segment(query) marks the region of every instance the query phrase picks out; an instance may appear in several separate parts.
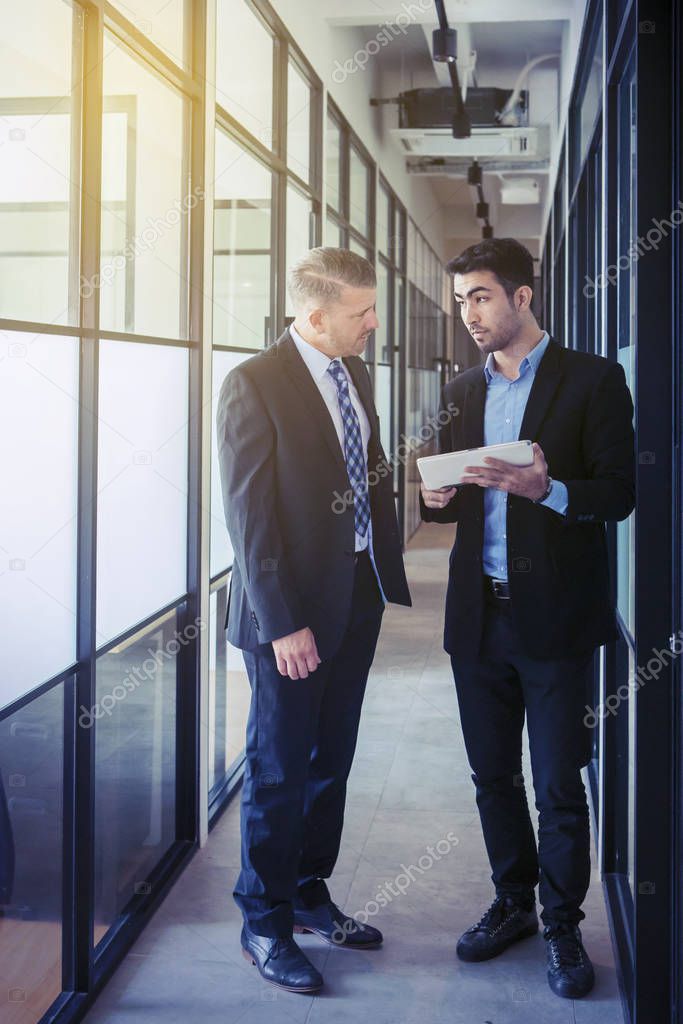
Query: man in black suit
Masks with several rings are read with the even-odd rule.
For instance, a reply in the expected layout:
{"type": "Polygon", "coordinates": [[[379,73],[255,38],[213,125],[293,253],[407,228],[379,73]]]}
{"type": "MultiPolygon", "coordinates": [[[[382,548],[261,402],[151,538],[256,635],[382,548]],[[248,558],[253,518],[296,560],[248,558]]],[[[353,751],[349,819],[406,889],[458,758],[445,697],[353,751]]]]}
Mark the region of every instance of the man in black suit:
{"type": "Polygon", "coordinates": [[[368,261],[348,250],[321,247],[306,254],[290,272],[289,287],[297,319],[276,344],[242,363],[226,377],[221,389],[217,415],[218,447],[226,520],[235,554],[226,622],[228,639],[243,650],[252,692],[246,744],[246,767],[242,797],[242,869],[233,894],[244,916],[241,947],[265,979],[288,990],[310,992],[321,988],[322,977],[294,941],[293,931],[311,931],[333,945],[359,949],[376,947],[383,941],[380,931],[349,918],[332,902],[327,884],[339,852],[347,781],[357,737],[362,700],[379,633],[385,601],[410,605],[394,502],[392,476],[382,449],[370,378],[361,356],[370,333],[377,327],[375,271],[368,261]]]}
{"type": "Polygon", "coordinates": [[[491,908],[461,938],[456,951],[463,961],[485,961],[538,929],[534,891],[537,881],[547,944],[548,981],[555,994],[575,999],[593,986],[593,971],[578,928],[590,873],[588,808],[580,770],[590,759],[591,732],[583,722],[594,649],[617,636],[608,569],[605,522],[625,519],[634,507],[634,463],[633,408],[622,367],[601,357],[562,348],[539,327],[531,309],[534,264],[528,251],[513,239],[490,239],[470,247],[448,265],[462,318],[487,363],[449,381],[442,395],[442,407],[456,410],[439,436],[442,453],[528,438],[534,442],[534,464],[523,469],[489,458],[485,469],[469,468],[461,486],[421,491],[421,512],[423,520],[458,524],[449,566],[444,645],[451,657],[463,730],[496,896],[491,908]],[[522,733],[526,716],[539,827],[537,850],[521,773],[522,733]]]}

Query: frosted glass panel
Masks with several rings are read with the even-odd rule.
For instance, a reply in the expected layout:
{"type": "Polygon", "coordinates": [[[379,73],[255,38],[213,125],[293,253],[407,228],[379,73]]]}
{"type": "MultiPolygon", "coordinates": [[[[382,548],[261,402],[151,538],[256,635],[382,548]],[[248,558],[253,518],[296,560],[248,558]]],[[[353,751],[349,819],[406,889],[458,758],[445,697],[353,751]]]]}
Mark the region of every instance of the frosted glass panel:
{"type": "Polygon", "coordinates": [[[181,348],[103,341],[100,349],[97,574],[97,612],[98,646],[182,595],[186,592],[186,559],[188,447],[188,352],[181,348]]]}
{"type": "Polygon", "coordinates": [[[82,290],[99,289],[101,325],[107,329],[176,338],[186,338],[187,242],[189,213],[201,203],[203,192],[189,191],[187,184],[188,145],[185,100],[127,53],[125,49],[106,33],[104,43],[104,76],[102,244],[100,276],[81,283],[82,290]]]}
{"type": "Polygon", "coordinates": [[[210,573],[212,578],[232,565],[233,551],[225,522],[217,448],[216,425],[217,401],[223,381],[231,369],[245,360],[251,354],[220,351],[213,351],[212,377],[212,394],[213,398],[212,419],[212,459],[211,482],[211,530],[210,553],[210,573]]]}
{"type": "Polygon", "coordinates": [[[311,98],[309,85],[303,78],[291,61],[288,67],[287,146],[287,164],[303,180],[308,181],[310,176],[310,140],[311,98]]]}
{"type": "Polygon", "coordinates": [[[69,295],[69,258],[78,254],[69,250],[77,244],[78,232],[70,236],[70,221],[78,220],[78,204],[70,180],[78,181],[77,154],[71,153],[72,121],[79,119],[78,90],[72,98],[72,84],[80,80],[80,68],[72,66],[72,35],[76,40],[73,9],[68,4],[45,0],[28,0],[19,4],[4,4],[0,49],[0,317],[55,323],[76,323],[77,311],[77,282],[75,274],[69,295]]]}
{"type": "MultiPolygon", "coordinates": [[[[286,267],[288,272],[296,261],[304,255],[311,245],[312,211],[312,206],[309,200],[289,185],[287,191],[286,222],[286,267]]],[[[286,316],[294,316],[295,312],[291,299],[287,290],[285,310],[286,316]]]]}
{"type": "Polygon", "coordinates": [[[4,706],[72,664],[76,656],[76,540],[78,395],[78,342],[72,339],[3,332],[0,336],[0,462],[3,471],[0,522],[0,644],[3,670],[0,676],[0,706],[4,706]]]}
{"type": "Polygon", "coordinates": [[[273,148],[273,38],[264,24],[244,0],[217,0],[217,41],[216,102],[223,107],[266,146],[273,148]]]}

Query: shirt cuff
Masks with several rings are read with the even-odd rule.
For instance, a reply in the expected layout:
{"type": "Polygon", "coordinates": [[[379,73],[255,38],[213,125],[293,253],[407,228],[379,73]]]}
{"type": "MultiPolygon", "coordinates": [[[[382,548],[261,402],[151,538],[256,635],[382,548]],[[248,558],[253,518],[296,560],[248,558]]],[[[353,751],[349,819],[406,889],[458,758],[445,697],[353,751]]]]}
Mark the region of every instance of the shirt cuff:
{"type": "Polygon", "coordinates": [[[560,481],[553,480],[551,492],[547,498],[540,504],[550,508],[559,514],[565,516],[568,508],[568,490],[566,484],[560,481]]]}

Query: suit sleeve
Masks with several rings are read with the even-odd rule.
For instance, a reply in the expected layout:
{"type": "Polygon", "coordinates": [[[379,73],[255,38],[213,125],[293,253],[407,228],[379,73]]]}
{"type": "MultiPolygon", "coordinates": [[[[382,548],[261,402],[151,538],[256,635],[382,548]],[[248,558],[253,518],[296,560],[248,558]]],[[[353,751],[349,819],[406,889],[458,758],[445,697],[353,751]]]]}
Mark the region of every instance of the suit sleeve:
{"type": "Polygon", "coordinates": [[[589,400],[582,431],[582,450],[588,473],[588,479],[565,481],[568,493],[568,506],[565,520],[566,524],[620,521],[630,516],[635,504],[635,446],[633,424],[633,405],[623,369],[620,364],[611,364],[607,372],[602,376],[589,400]]]}
{"type": "MultiPolygon", "coordinates": [[[[453,433],[452,428],[454,402],[449,402],[445,387],[441,392],[438,417],[439,425],[437,440],[438,453],[441,454],[455,450],[452,437],[453,433]]],[[[443,509],[436,509],[428,508],[425,504],[420,489],[419,496],[420,517],[424,522],[453,523],[458,520],[460,497],[459,491],[457,488],[454,496],[443,509]]]]}
{"type": "Polygon", "coordinates": [[[221,388],[217,411],[217,446],[226,524],[249,604],[255,614],[259,640],[263,643],[285,636],[305,627],[297,594],[288,568],[283,539],[276,511],[275,435],[273,425],[251,379],[238,367],[227,376],[221,388]]]}

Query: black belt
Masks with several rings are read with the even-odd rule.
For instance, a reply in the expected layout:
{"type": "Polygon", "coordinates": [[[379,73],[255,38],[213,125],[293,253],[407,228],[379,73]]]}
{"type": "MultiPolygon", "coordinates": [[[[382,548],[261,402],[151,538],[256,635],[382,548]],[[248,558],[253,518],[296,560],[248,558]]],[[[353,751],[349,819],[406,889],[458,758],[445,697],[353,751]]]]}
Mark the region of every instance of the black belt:
{"type": "Polygon", "coordinates": [[[354,564],[358,565],[359,561],[363,559],[369,559],[369,551],[367,547],[366,548],[355,552],[354,555],[354,564]]]}
{"type": "Polygon", "coordinates": [[[485,585],[488,592],[494,597],[501,600],[510,600],[510,590],[508,582],[488,576],[484,576],[485,585]]]}

